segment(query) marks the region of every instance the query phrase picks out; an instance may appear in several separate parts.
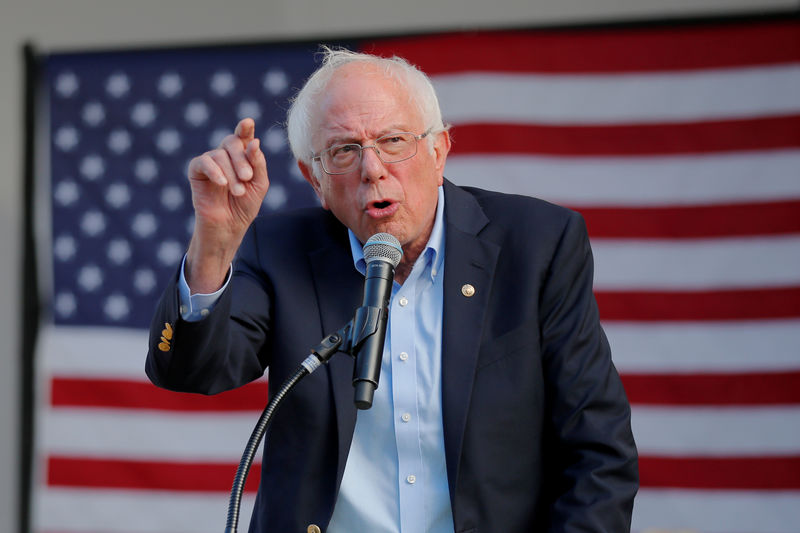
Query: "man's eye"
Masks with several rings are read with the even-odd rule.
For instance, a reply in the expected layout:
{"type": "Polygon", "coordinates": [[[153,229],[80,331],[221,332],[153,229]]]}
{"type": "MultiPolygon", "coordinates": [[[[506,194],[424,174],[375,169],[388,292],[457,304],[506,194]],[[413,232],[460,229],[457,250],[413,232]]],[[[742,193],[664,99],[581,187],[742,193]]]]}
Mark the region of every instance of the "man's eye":
{"type": "Polygon", "coordinates": [[[332,157],[338,157],[348,155],[354,153],[352,152],[357,152],[358,146],[351,144],[342,145],[331,147],[330,152],[332,157]]]}

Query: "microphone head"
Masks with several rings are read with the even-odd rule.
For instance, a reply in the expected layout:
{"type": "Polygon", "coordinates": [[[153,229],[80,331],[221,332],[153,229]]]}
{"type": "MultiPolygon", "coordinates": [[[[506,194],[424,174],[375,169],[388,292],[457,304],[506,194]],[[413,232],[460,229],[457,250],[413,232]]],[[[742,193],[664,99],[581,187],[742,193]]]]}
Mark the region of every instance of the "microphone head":
{"type": "Polygon", "coordinates": [[[378,260],[389,262],[395,269],[400,261],[403,254],[402,248],[398,239],[389,233],[376,233],[367,240],[363,247],[363,254],[367,264],[373,261],[378,260]]]}

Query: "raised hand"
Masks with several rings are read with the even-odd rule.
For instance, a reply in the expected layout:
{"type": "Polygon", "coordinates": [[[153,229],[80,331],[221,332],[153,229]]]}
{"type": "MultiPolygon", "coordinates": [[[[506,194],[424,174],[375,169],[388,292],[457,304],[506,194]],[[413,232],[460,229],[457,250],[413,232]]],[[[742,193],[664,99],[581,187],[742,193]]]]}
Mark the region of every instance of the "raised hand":
{"type": "Polygon", "coordinates": [[[251,118],[244,118],[237,126],[234,133],[225,137],[218,147],[191,160],[188,172],[195,215],[195,228],[188,252],[185,272],[187,281],[193,293],[209,293],[218,290],[224,281],[229,266],[247,229],[257,214],[269,186],[265,157],[260,149],[260,142],[255,137],[255,123],[251,118]]]}

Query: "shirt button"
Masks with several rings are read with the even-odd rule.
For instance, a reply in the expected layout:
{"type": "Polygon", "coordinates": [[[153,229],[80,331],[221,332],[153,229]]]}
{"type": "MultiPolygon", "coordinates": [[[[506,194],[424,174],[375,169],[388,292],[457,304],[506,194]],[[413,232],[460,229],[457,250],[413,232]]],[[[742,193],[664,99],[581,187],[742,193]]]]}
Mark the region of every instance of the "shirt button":
{"type": "Polygon", "coordinates": [[[181,305],[180,308],[180,313],[182,314],[186,314],[188,311],[188,307],[185,305],[181,305]]]}
{"type": "Polygon", "coordinates": [[[416,482],[416,478],[415,475],[408,475],[406,479],[409,484],[413,484],[416,482]]]}
{"type": "Polygon", "coordinates": [[[399,301],[399,304],[401,307],[405,307],[408,303],[408,299],[405,297],[401,297],[399,301]]]}
{"type": "Polygon", "coordinates": [[[204,308],[200,311],[200,315],[203,317],[207,317],[209,314],[209,310],[204,308]]]}
{"type": "Polygon", "coordinates": [[[411,418],[411,415],[408,413],[404,413],[401,417],[401,418],[403,421],[404,422],[409,422],[411,418]]]}
{"type": "Polygon", "coordinates": [[[401,352],[399,355],[400,360],[403,361],[407,361],[409,356],[408,353],[404,352],[401,352]]]}

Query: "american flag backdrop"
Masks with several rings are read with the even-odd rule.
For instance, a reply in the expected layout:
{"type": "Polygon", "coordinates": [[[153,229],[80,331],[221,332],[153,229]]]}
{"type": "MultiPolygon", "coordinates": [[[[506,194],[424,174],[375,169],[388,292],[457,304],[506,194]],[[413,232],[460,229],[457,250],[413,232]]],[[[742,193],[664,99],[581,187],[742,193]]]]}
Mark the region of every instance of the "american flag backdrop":
{"type": "MultiPolygon", "coordinates": [[[[540,197],[579,210],[587,221],[595,256],[595,290],[604,326],[633,408],[634,433],[639,447],[642,488],[634,506],[634,532],[687,531],[702,533],[800,533],[800,21],[788,19],[658,26],[454,33],[341,43],[368,51],[405,56],[433,77],[454,142],[445,175],[456,183],[540,197]]],[[[38,182],[49,201],[38,205],[37,215],[48,214],[41,260],[49,312],[40,329],[37,353],[36,455],[32,500],[33,530],[44,533],[176,533],[222,531],[231,482],[242,450],[266,398],[266,380],[212,398],[169,393],[149,385],[143,369],[150,315],[161,289],[181,259],[192,229],[192,207],[184,170],[190,158],[212,147],[244,116],[254,117],[273,181],[263,209],[268,211],[316,203],[289,156],[283,126],[288,98],[315,67],[315,44],[284,43],[259,46],[52,54],[44,57],[46,105],[42,106],[49,166],[38,182]]],[[[259,471],[252,470],[241,521],[248,521],[259,471]]]]}

